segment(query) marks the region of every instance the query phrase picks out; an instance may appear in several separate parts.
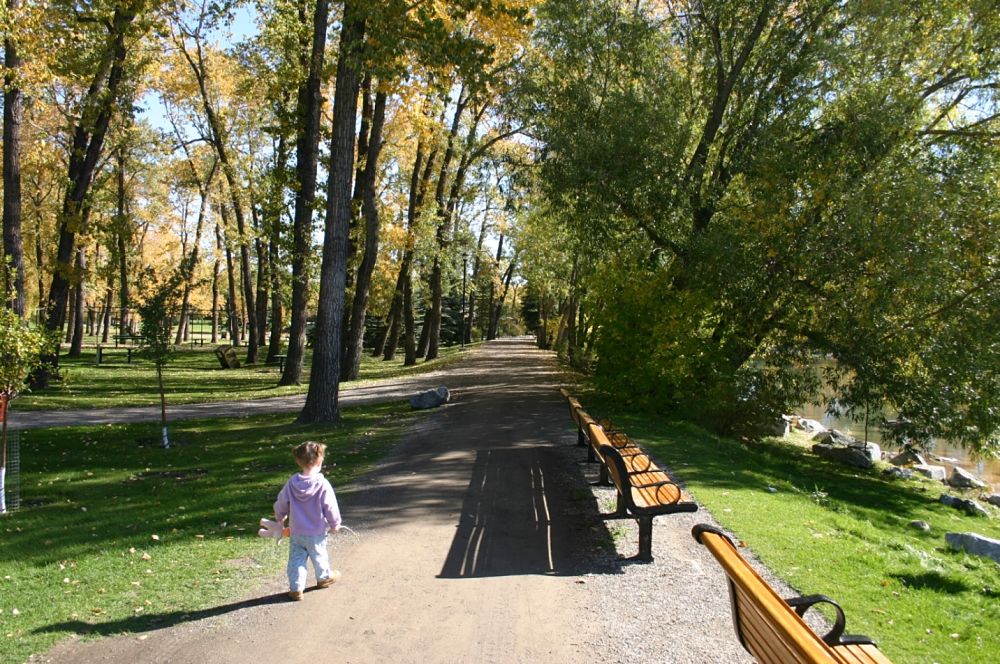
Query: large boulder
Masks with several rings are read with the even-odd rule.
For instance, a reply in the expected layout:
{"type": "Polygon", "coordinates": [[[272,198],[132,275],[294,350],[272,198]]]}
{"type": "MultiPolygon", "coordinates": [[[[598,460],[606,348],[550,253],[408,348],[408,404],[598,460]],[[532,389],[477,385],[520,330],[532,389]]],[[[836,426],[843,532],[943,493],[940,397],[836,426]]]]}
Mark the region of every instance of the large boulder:
{"type": "Polygon", "coordinates": [[[946,468],[942,466],[925,464],[919,464],[914,466],[913,465],[913,470],[933,480],[940,481],[945,481],[947,474],[946,468]]]}
{"type": "Polygon", "coordinates": [[[789,424],[790,428],[809,433],[821,433],[827,431],[826,427],[818,421],[796,415],[782,416],[789,424]]]}
{"type": "Polygon", "coordinates": [[[952,473],[948,480],[948,485],[958,488],[984,488],[988,485],[974,475],[961,467],[955,466],[952,471],[952,473]]]}
{"type": "Polygon", "coordinates": [[[974,533],[946,533],[945,538],[950,547],[955,550],[963,550],[971,555],[987,557],[1000,564],[1000,540],[990,538],[974,533]]]}
{"type": "Polygon", "coordinates": [[[853,445],[840,445],[825,443],[813,444],[812,451],[817,455],[838,463],[864,469],[871,468],[880,457],[879,446],[873,443],[853,445]]]}
{"type": "Polygon", "coordinates": [[[819,444],[847,446],[859,446],[864,444],[860,440],[838,430],[831,429],[822,431],[813,436],[812,441],[819,444]]]}
{"type": "Polygon", "coordinates": [[[409,401],[412,408],[417,409],[430,409],[438,407],[450,401],[450,392],[446,387],[442,386],[435,389],[419,393],[410,397],[409,401]]]}
{"type": "Polygon", "coordinates": [[[909,468],[904,468],[893,466],[891,466],[883,471],[883,476],[894,479],[913,479],[914,475],[914,471],[909,468]]]}
{"type": "Polygon", "coordinates": [[[907,446],[896,455],[889,460],[890,463],[896,466],[925,465],[926,461],[922,455],[917,452],[911,447],[907,446]]]}
{"type": "Polygon", "coordinates": [[[942,494],[940,498],[940,502],[945,505],[964,511],[971,516],[983,516],[989,518],[991,515],[987,509],[974,500],[961,498],[947,494],[942,494]]]}

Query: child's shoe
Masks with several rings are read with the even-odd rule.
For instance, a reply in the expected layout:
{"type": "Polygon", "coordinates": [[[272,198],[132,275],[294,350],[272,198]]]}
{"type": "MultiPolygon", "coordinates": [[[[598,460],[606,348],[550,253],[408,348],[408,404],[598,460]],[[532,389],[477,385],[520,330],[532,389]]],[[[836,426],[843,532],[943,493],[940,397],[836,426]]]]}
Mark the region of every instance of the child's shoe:
{"type": "Polygon", "coordinates": [[[303,591],[288,591],[288,597],[293,601],[301,601],[303,598],[303,591]]]}
{"type": "Polygon", "coordinates": [[[330,576],[324,579],[319,580],[316,585],[317,589],[321,589],[326,588],[334,584],[341,576],[341,572],[337,570],[333,570],[330,576]]]}

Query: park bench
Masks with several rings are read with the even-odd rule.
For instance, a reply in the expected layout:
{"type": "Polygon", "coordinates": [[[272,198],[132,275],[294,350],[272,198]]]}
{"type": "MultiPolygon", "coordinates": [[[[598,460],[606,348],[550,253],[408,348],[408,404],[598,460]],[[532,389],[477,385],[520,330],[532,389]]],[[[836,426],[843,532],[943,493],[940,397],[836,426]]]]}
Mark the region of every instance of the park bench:
{"type": "Polygon", "coordinates": [[[141,341],[141,336],[123,333],[121,334],[117,334],[113,336],[115,348],[120,345],[129,346],[134,345],[141,341]]]}
{"type": "Polygon", "coordinates": [[[653,518],[661,515],[697,511],[697,505],[663,469],[659,467],[649,454],[633,444],[620,448],[613,445],[599,425],[592,423],[589,427],[588,436],[599,445],[600,454],[609,477],[617,492],[617,506],[615,512],[605,515],[604,518],[635,518],[639,527],[639,550],[635,560],[646,562],[653,562],[651,547],[653,518]]]}
{"type": "Polygon", "coordinates": [[[127,363],[131,365],[133,354],[135,348],[130,346],[120,348],[116,346],[115,348],[106,348],[99,344],[96,347],[96,364],[101,366],[104,362],[104,357],[109,351],[123,351],[127,353],[127,363]]]}
{"type": "Polygon", "coordinates": [[[616,510],[604,518],[636,518],[639,528],[639,552],[635,560],[650,562],[654,559],[651,552],[652,522],[654,517],[673,513],[697,511],[697,506],[656,462],[622,431],[615,429],[607,420],[595,420],[567,390],[561,387],[560,392],[568,400],[571,417],[578,427],[577,446],[588,446],[588,460],[600,463],[600,475],[597,485],[616,487],[618,498],[616,510]]]}
{"type": "Polygon", "coordinates": [[[888,660],[869,637],[844,634],[846,620],[841,607],[827,596],[819,595],[782,599],[777,593],[743,558],[730,538],[720,530],[712,526],[699,524],[691,530],[695,540],[707,548],[723,568],[729,583],[733,620],[737,636],[744,648],[762,664],[780,663],[889,664],[888,660]],[[830,604],[836,609],[836,620],[827,635],[819,636],[802,618],[811,607],[823,603],[830,604]]]}
{"type": "Polygon", "coordinates": [[[601,445],[610,443],[614,447],[624,456],[629,456],[643,452],[623,431],[617,429],[607,420],[595,420],[585,411],[579,401],[570,395],[564,388],[560,388],[560,392],[568,399],[571,417],[578,427],[577,446],[588,446],[588,461],[600,463],[599,480],[595,483],[599,486],[611,486],[608,472],[607,463],[600,449],[601,445]],[[605,436],[598,440],[589,435],[588,428],[591,423],[597,424],[605,436]]]}

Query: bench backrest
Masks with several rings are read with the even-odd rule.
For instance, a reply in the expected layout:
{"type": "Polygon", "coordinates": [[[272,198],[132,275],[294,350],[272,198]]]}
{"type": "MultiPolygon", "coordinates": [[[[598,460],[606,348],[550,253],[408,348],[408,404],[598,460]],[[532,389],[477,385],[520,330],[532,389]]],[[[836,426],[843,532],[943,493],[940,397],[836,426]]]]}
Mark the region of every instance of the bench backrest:
{"type": "Polygon", "coordinates": [[[700,525],[693,530],[694,537],[709,550],[723,568],[729,580],[734,625],[741,643],[761,664],[778,663],[846,663],[851,661],[825,643],[747,562],[727,536],[712,527],[700,525]]]}

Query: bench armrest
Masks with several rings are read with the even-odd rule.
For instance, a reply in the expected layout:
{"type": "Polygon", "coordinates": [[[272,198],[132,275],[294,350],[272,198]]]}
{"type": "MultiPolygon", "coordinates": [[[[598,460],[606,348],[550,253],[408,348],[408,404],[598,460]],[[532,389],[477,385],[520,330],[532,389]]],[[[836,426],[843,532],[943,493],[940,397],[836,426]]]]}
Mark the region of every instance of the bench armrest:
{"type": "Polygon", "coordinates": [[[817,594],[807,596],[788,598],[784,600],[802,618],[808,610],[817,604],[824,603],[829,604],[835,608],[836,612],[836,619],[834,624],[829,632],[821,637],[823,641],[832,646],[840,644],[846,625],[846,617],[840,605],[834,600],[824,595],[817,594]]]}

